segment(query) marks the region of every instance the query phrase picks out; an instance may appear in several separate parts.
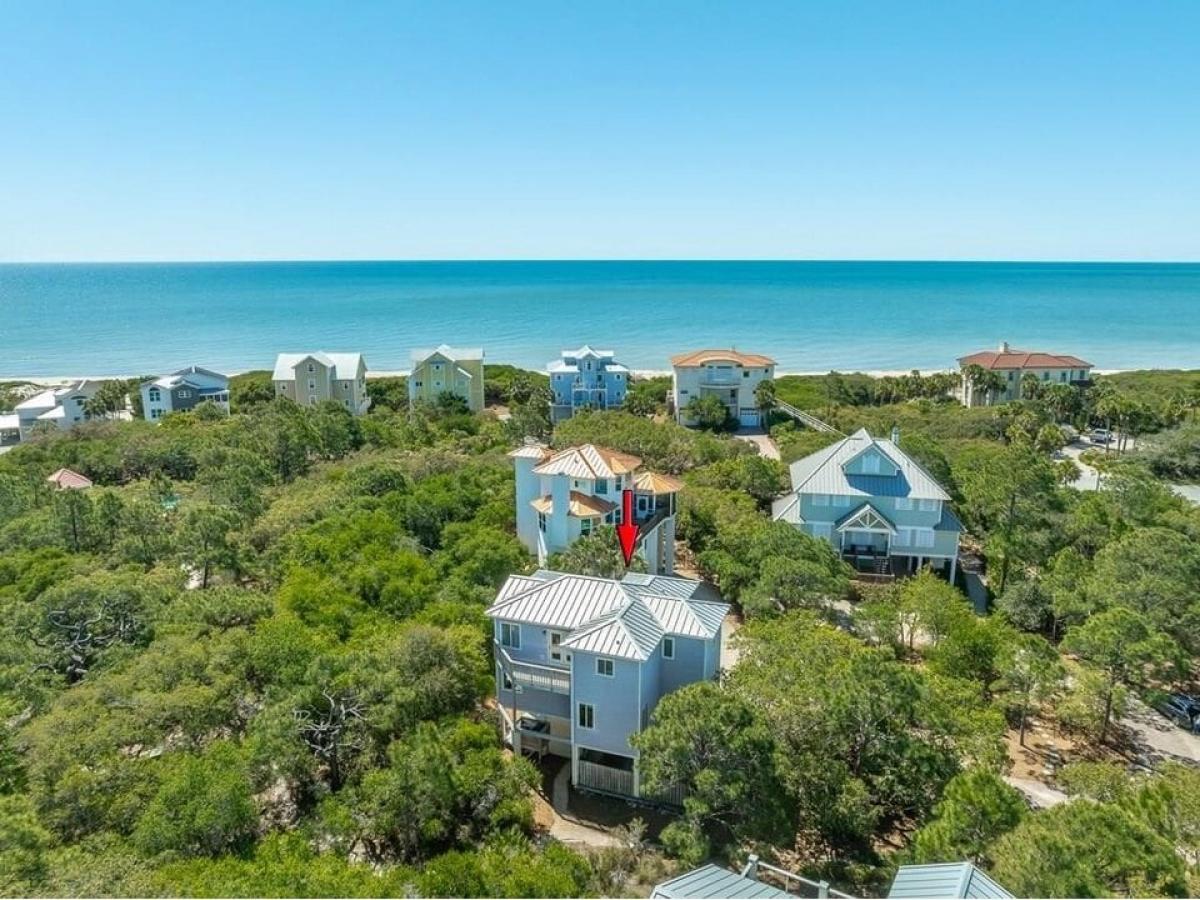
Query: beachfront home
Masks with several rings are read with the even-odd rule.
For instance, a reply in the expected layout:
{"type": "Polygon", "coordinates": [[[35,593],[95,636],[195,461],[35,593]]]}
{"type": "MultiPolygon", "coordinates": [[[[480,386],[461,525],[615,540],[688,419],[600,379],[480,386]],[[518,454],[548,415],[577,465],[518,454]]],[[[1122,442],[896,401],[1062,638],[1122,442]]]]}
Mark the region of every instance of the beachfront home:
{"type": "Polygon", "coordinates": [[[762,425],[762,415],[755,396],[755,390],[760,382],[773,380],[776,362],[764,355],[742,353],[732,349],[715,351],[710,349],[672,356],[673,376],[672,400],[677,423],[688,425],[692,424],[685,411],[691,399],[713,396],[720,400],[728,410],[729,416],[746,428],[762,425]]]}
{"type": "MultiPolygon", "coordinates": [[[[505,741],[516,751],[570,758],[573,785],[632,798],[642,796],[636,752],[629,739],[647,726],[661,697],[682,686],[715,677],[720,665],[722,624],[728,609],[709,585],[687,579],[631,573],[618,580],[540,570],[529,576],[509,576],[486,613],[493,621],[496,667],[496,698],[502,714],[505,741]]],[[[677,791],[659,800],[680,801],[677,791]]]]}
{"type": "Polygon", "coordinates": [[[51,427],[64,431],[72,429],[89,418],[85,407],[100,389],[102,382],[83,380],[63,386],[42,391],[17,404],[14,411],[17,417],[17,425],[21,440],[27,440],[37,426],[51,427]]]}
{"type": "Polygon", "coordinates": [[[189,410],[204,402],[212,402],[226,413],[229,413],[229,380],[226,376],[196,366],[192,366],[142,383],[140,389],[145,420],[156,422],[168,413],[189,410]]]}
{"type": "Polygon", "coordinates": [[[331,400],[337,402],[356,415],[365,414],[371,402],[366,390],[366,365],[361,353],[335,353],[318,351],[311,353],[282,353],[277,356],[272,377],[277,397],[284,397],[302,405],[312,405],[331,400]]]}
{"type": "Polygon", "coordinates": [[[587,345],[578,349],[562,351],[560,359],[550,362],[547,367],[553,397],[551,411],[552,421],[556,422],[569,418],[579,409],[606,409],[619,408],[624,402],[630,373],[627,367],[615,361],[613,350],[596,350],[587,345]]]}
{"type": "Polygon", "coordinates": [[[1089,381],[1092,364],[1074,356],[1036,351],[1015,350],[1003,341],[995,351],[981,351],[959,358],[958,362],[963,376],[958,398],[967,406],[986,406],[1020,399],[1022,395],[1021,378],[1030,373],[1044,385],[1056,384],[1073,385],[1083,384],[1089,381]],[[997,375],[996,388],[989,389],[977,384],[967,376],[967,370],[974,365],[997,375]]]}
{"type": "Polygon", "coordinates": [[[631,490],[634,521],[640,526],[639,546],[649,572],[668,575],[674,572],[676,495],[683,483],[669,476],[640,470],[640,458],[588,444],[556,451],[539,444],[529,443],[508,454],[514,460],[517,534],[522,543],[544,564],[549,554],[558,552],[604,525],[619,525],[622,515],[622,491],[631,490]]]}
{"type": "Polygon", "coordinates": [[[410,405],[419,400],[435,402],[441,394],[450,394],[463,398],[471,412],[481,411],[484,406],[484,351],[480,348],[455,348],[444,344],[432,350],[422,348],[411,353],[411,369],[407,382],[410,405]]]}
{"type": "Polygon", "coordinates": [[[794,525],[809,534],[829,541],[845,560],[861,571],[887,575],[916,571],[927,564],[944,571],[951,582],[955,579],[961,525],[950,507],[950,495],[925,469],[899,447],[899,432],[894,429],[890,439],[874,438],[863,428],[852,435],[795,462],[790,467],[792,491],[774,503],[773,518],[794,525]]]}

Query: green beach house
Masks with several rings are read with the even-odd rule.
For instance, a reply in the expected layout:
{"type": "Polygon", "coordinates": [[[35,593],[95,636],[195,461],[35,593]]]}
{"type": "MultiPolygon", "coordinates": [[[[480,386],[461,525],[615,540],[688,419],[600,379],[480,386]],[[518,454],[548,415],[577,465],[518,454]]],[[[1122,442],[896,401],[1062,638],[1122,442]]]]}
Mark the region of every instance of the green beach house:
{"type": "Polygon", "coordinates": [[[890,439],[875,438],[864,429],[794,463],[790,467],[792,491],[774,502],[773,519],[789,523],[816,537],[828,540],[844,559],[860,571],[886,575],[914,572],[927,565],[945,573],[952,582],[955,577],[961,524],[950,507],[950,495],[929,473],[899,447],[899,431],[893,430],[890,439]]]}

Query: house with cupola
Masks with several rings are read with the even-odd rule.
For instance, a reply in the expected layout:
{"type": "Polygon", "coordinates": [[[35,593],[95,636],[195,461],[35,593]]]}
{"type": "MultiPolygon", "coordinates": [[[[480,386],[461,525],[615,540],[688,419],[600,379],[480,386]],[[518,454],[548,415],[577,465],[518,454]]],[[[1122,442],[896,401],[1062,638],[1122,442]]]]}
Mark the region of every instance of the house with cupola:
{"type": "MultiPolygon", "coordinates": [[[[723,623],[729,608],[708,584],[687,579],[631,572],[619,580],[540,570],[530,575],[510,575],[486,612],[493,624],[497,707],[501,714],[504,738],[516,753],[559,756],[571,760],[571,781],[576,787],[626,797],[644,797],[638,766],[638,752],[630,740],[649,724],[660,698],[685,685],[715,678],[719,669],[723,623]]],[[[673,790],[652,800],[681,803],[681,792],[673,790]]]]}
{"type": "Polygon", "coordinates": [[[674,572],[676,496],[683,483],[671,476],[644,470],[638,457],[589,444],[555,451],[541,444],[528,443],[508,454],[514,461],[517,537],[544,564],[549,555],[563,550],[603,526],[620,524],[623,514],[622,493],[627,489],[632,492],[632,513],[639,530],[637,549],[651,573],[668,575],[674,572]]]}
{"type": "Polygon", "coordinates": [[[959,539],[963,527],[951,507],[951,498],[945,488],[899,445],[899,431],[894,429],[889,439],[873,437],[864,428],[790,465],[791,491],[773,503],[773,517],[830,543],[843,559],[860,571],[884,576],[916,572],[927,565],[943,572],[952,583],[956,575],[959,539]]]}

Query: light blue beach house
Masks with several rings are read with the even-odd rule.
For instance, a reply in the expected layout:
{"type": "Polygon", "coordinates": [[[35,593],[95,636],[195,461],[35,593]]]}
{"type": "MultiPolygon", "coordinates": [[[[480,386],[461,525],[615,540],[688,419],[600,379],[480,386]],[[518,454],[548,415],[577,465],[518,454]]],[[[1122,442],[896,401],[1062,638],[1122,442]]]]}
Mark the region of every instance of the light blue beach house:
{"type": "Polygon", "coordinates": [[[961,524],[950,507],[950,495],[924,468],[899,447],[899,433],[894,429],[890,439],[874,438],[864,429],[794,463],[789,467],[793,491],[774,502],[773,517],[830,542],[857,570],[883,575],[913,572],[928,564],[955,580],[961,524]]]}
{"type": "MultiPolygon", "coordinates": [[[[722,626],[728,608],[707,584],[682,578],[631,573],[618,580],[540,570],[529,576],[510,575],[487,612],[494,625],[497,700],[502,714],[505,741],[517,752],[557,755],[571,760],[571,781],[578,787],[629,797],[643,797],[632,736],[646,727],[660,698],[681,686],[715,677],[720,664],[722,626]]],[[[679,802],[678,795],[651,799],[679,802]]]]}
{"type": "Polygon", "coordinates": [[[556,422],[569,418],[580,409],[606,410],[620,407],[625,399],[630,372],[628,368],[615,360],[613,350],[595,350],[587,344],[578,349],[561,351],[560,358],[549,363],[547,368],[553,397],[551,409],[552,421],[556,422]]]}

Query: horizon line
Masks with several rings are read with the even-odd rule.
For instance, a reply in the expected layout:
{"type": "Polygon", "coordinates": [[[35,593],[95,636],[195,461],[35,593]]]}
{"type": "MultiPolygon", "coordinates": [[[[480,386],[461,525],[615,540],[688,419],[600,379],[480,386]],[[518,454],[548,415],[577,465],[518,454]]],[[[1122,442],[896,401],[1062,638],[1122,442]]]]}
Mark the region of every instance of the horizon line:
{"type": "Polygon", "coordinates": [[[309,257],[200,258],[56,259],[0,260],[0,266],[45,265],[182,265],[337,263],[634,263],[829,263],[946,264],[1093,265],[1198,265],[1200,259],[1041,258],[917,257],[904,258],[884,257],[573,257],[457,257],[309,257]]]}

